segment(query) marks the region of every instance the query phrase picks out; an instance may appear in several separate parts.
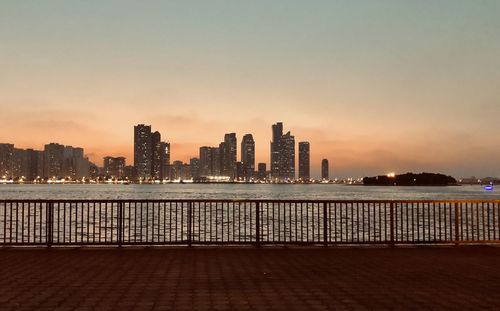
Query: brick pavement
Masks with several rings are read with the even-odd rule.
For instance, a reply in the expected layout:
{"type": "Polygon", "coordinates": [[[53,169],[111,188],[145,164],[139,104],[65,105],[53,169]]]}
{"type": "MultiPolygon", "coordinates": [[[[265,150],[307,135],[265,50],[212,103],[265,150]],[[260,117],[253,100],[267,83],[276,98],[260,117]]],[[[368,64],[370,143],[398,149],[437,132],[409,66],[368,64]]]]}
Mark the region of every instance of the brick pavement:
{"type": "Polygon", "coordinates": [[[347,248],[333,249],[311,248],[199,248],[101,249],[93,248],[71,249],[0,249],[0,310],[126,310],[275,309],[279,310],[330,309],[456,309],[500,308],[500,248],[489,247],[425,248],[347,248]]]}

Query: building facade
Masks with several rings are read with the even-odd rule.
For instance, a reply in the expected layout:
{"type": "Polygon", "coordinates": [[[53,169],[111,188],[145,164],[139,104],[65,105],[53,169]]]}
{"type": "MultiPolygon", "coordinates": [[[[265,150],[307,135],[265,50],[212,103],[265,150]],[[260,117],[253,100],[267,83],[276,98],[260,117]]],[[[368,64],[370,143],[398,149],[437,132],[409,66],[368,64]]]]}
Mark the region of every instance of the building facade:
{"type": "Polygon", "coordinates": [[[151,178],[154,180],[163,180],[163,161],[164,153],[162,150],[161,134],[157,130],[151,134],[151,150],[152,154],[151,161],[151,178]]]}
{"type": "Polygon", "coordinates": [[[298,176],[301,181],[305,182],[309,182],[310,180],[310,146],[309,142],[299,142],[298,144],[299,160],[298,158],[299,166],[299,174],[298,176]]]}
{"type": "Polygon", "coordinates": [[[273,179],[277,179],[281,177],[280,170],[280,163],[281,145],[280,145],[283,134],[283,125],[282,121],[272,125],[272,140],[270,144],[270,165],[271,175],[273,179]]]}
{"type": "Polygon", "coordinates": [[[293,135],[288,131],[286,134],[281,137],[280,144],[280,157],[279,176],[280,180],[285,181],[293,181],[295,178],[295,139],[293,135]]]}
{"type": "Polygon", "coordinates": [[[134,166],[136,169],[137,178],[143,180],[150,180],[152,176],[151,172],[152,166],[152,139],[151,126],[142,124],[138,124],[140,125],[134,126],[134,166]]]}
{"type": "Polygon", "coordinates": [[[329,163],[328,159],[323,159],[321,163],[321,176],[322,180],[326,181],[329,180],[329,163]]]}
{"type": "Polygon", "coordinates": [[[105,156],[103,163],[104,175],[109,178],[118,180],[122,180],[125,179],[125,175],[126,159],[125,157],[113,157],[107,156],[106,158],[105,156]]]}
{"type": "Polygon", "coordinates": [[[191,177],[194,179],[199,179],[200,177],[200,163],[199,159],[195,157],[196,158],[191,158],[190,161],[191,177]]]}
{"type": "Polygon", "coordinates": [[[255,174],[255,143],[252,134],[247,134],[243,136],[241,146],[241,161],[243,164],[243,176],[242,176],[245,180],[249,180],[253,178],[255,174]]]}
{"type": "Polygon", "coordinates": [[[64,173],[63,169],[64,165],[64,146],[56,143],[51,143],[44,146],[44,176],[49,179],[54,178],[58,179],[64,177],[64,173]]]}
{"type": "Polygon", "coordinates": [[[267,179],[267,170],[266,163],[258,163],[258,167],[257,178],[262,181],[267,179]]]}
{"type": "Polygon", "coordinates": [[[0,144],[0,179],[8,179],[13,178],[13,172],[12,172],[14,157],[14,145],[12,144],[11,144],[4,143],[0,144]]]}
{"type": "Polygon", "coordinates": [[[224,141],[224,148],[223,169],[223,173],[222,175],[230,177],[230,179],[235,179],[236,175],[237,148],[237,139],[235,133],[225,134],[224,141]]]}
{"type": "Polygon", "coordinates": [[[161,162],[162,160],[162,178],[165,179],[169,178],[170,174],[169,175],[170,155],[171,150],[170,147],[170,143],[168,142],[161,142],[161,151],[162,157],[161,162]]]}

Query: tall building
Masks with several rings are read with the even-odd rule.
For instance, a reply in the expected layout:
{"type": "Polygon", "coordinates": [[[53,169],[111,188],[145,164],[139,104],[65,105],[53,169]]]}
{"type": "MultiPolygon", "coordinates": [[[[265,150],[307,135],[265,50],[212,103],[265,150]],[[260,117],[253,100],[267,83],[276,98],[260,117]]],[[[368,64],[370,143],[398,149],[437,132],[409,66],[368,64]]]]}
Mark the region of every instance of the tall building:
{"type": "Polygon", "coordinates": [[[329,163],[328,159],[323,159],[321,163],[321,174],[322,180],[329,180],[329,163]]]}
{"type": "Polygon", "coordinates": [[[280,147],[281,138],[283,135],[283,125],[282,121],[272,125],[272,140],[270,144],[271,155],[270,160],[270,164],[271,174],[272,178],[280,178],[280,161],[281,145],[280,147]]]}
{"type": "Polygon", "coordinates": [[[14,178],[15,179],[19,179],[21,178],[26,179],[27,173],[28,175],[27,166],[27,154],[26,150],[17,148],[14,148],[13,151],[12,174],[14,178]]]}
{"type": "Polygon", "coordinates": [[[159,180],[163,179],[163,164],[164,150],[162,150],[161,134],[157,130],[151,134],[151,148],[152,152],[151,165],[151,171],[152,179],[159,180]]]}
{"type": "Polygon", "coordinates": [[[13,177],[12,171],[14,152],[14,146],[15,145],[11,144],[2,143],[1,145],[0,143],[0,179],[4,179],[4,178],[8,179],[13,177]]]}
{"type": "Polygon", "coordinates": [[[32,181],[42,177],[43,175],[43,152],[41,151],[31,149],[27,149],[26,151],[27,155],[26,154],[27,160],[27,179],[32,181]]]}
{"type": "Polygon", "coordinates": [[[200,163],[199,159],[195,157],[196,158],[191,158],[190,161],[191,177],[194,179],[199,179],[200,177],[200,163]]]}
{"type": "Polygon", "coordinates": [[[243,136],[241,147],[241,161],[243,164],[243,177],[245,180],[249,180],[254,177],[255,171],[255,143],[252,134],[247,134],[243,136]]]}
{"type": "Polygon", "coordinates": [[[125,173],[126,161],[125,157],[112,157],[109,156],[105,157],[103,162],[104,174],[107,177],[111,177],[109,178],[121,180],[125,178],[125,173]]]}
{"type": "Polygon", "coordinates": [[[280,144],[280,157],[279,174],[279,178],[282,180],[290,181],[295,179],[295,139],[293,135],[292,136],[290,132],[286,132],[288,133],[281,137],[280,144]]]}
{"type": "Polygon", "coordinates": [[[151,126],[142,124],[138,124],[140,125],[134,126],[134,166],[136,169],[137,178],[144,180],[149,180],[152,176],[152,145],[152,141],[151,126]]]}
{"type": "Polygon", "coordinates": [[[200,147],[199,160],[199,173],[201,177],[216,176],[221,175],[221,160],[220,153],[221,155],[220,147],[210,147],[204,146],[200,147]]]}
{"type": "Polygon", "coordinates": [[[267,179],[267,172],[266,163],[258,163],[258,168],[257,177],[259,180],[263,180],[267,179]]]}
{"type": "Polygon", "coordinates": [[[88,176],[88,172],[85,171],[86,166],[85,165],[84,153],[83,148],[68,146],[64,146],[63,157],[64,158],[63,163],[63,176],[66,178],[70,178],[74,180],[83,178],[88,176]]]}
{"type": "Polygon", "coordinates": [[[64,146],[56,143],[51,143],[44,146],[44,176],[47,178],[63,178],[64,176],[63,165],[64,167],[64,146]]]}
{"type": "Polygon", "coordinates": [[[162,178],[164,179],[169,178],[170,174],[169,175],[170,155],[171,150],[170,147],[170,143],[168,142],[161,142],[162,165],[162,178]]]}
{"type": "Polygon", "coordinates": [[[218,147],[217,150],[217,155],[216,159],[214,156],[214,165],[218,166],[216,170],[214,167],[214,171],[218,171],[219,172],[218,176],[224,176],[225,174],[226,153],[226,146],[225,142],[221,142],[218,147]]]}
{"type": "Polygon", "coordinates": [[[299,179],[303,181],[309,181],[310,179],[310,146],[309,142],[299,142],[298,146],[299,154],[299,160],[298,158],[299,166],[299,179]]]}
{"type": "Polygon", "coordinates": [[[212,147],[202,146],[204,147],[200,147],[199,154],[199,170],[200,176],[207,177],[207,176],[211,176],[213,173],[213,157],[212,147]]]}
{"type": "Polygon", "coordinates": [[[224,140],[224,150],[223,171],[223,175],[228,176],[234,180],[236,172],[237,150],[237,139],[235,133],[230,133],[225,135],[224,140]]]}
{"type": "Polygon", "coordinates": [[[283,125],[282,121],[272,125],[271,157],[271,176],[274,180],[283,181],[295,180],[295,137],[289,132],[283,135],[283,125]]]}

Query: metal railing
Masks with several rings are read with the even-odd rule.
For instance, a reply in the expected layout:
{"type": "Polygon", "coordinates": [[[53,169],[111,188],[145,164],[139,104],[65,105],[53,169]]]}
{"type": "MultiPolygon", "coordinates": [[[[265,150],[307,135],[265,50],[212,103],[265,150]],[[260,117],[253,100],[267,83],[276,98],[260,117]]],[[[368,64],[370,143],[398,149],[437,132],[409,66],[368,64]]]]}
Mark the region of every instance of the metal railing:
{"type": "Polygon", "coordinates": [[[327,246],[345,244],[355,245],[366,244],[429,244],[500,243],[500,200],[488,201],[463,200],[457,201],[367,201],[231,200],[0,200],[0,246],[61,245],[204,245],[241,244],[262,245],[313,244],[327,246]]]}

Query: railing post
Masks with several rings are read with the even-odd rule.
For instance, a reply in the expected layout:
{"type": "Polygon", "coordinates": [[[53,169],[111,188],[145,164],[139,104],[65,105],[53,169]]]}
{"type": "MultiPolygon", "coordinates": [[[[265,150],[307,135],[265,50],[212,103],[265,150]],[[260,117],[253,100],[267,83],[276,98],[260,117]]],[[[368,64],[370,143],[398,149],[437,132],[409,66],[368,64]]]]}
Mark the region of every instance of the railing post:
{"type": "Polygon", "coordinates": [[[323,239],[324,247],[328,247],[328,215],[327,204],[325,201],[323,204],[323,239]]]}
{"type": "Polygon", "coordinates": [[[121,200],[118,204],[118,247],[120,248],[122,247],[123,239],[123,203],[121,200]]]}
{"type": "Polygon", "coordinates": [[[393,246],[395,245],[394,234],[395,225],[394,224],[394,202],[391,202],[390,205],[390,242],[391,246],[393,246]]]}
{"type": "Polygon", "coordinates": [[[189,202],[188,205],[188,247],[192,247],[192,202],[189,202]]]}
{"type": "Polygon", "coordinates": [[[454,220],[455,226],[455,244],[458,245],[460,240],[459,235],[459,203],[457,202],[455,202],[454,210],[455,222],[454,220]]]}
{"type": "Polygon", "coordinates": [[[256,202],[256,246],[259,247],[260,247],[260,206],[259,202],[256,202]]]}
{"type": "Polygon", "coordinates": [[[53,202],[48,202],[46,206],[46,219],[47,217],[46,231],[47,247],[51,247],[53,243],[53,221],[54,223],[53,214],[53,202]]]}

